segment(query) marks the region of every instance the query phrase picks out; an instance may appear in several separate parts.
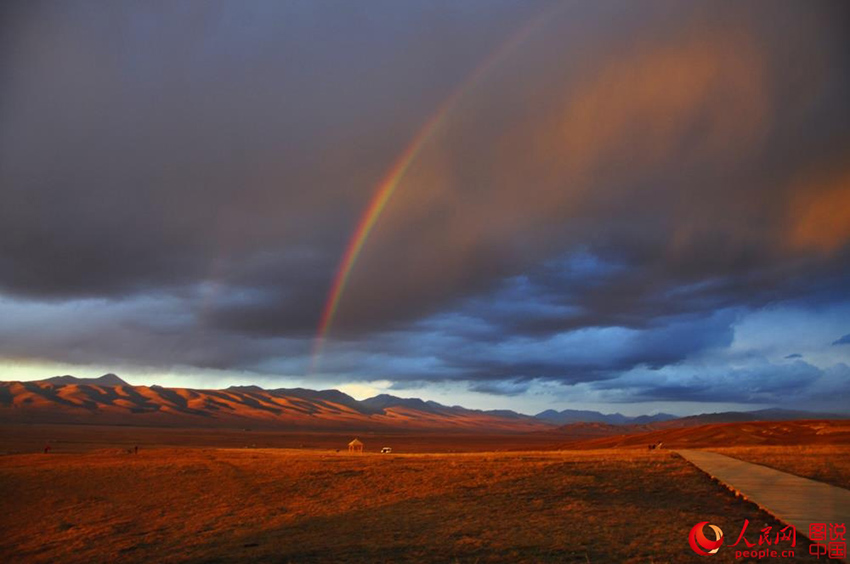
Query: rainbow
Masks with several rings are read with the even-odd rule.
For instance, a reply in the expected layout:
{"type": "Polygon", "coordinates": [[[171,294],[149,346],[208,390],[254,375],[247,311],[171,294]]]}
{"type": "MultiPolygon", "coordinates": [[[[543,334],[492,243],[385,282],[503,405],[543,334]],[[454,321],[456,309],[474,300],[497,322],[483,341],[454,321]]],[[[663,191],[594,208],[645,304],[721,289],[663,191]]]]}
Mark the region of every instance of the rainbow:
{"type": "Polygon", "coordinates": [[[323,310],[313,348],[312,360],[310,372],[313,373],[318,365],[324,343],[331,328],[350,275],[374,227],[408,170],[430,138],[440,129],[452,109],[463,96],[468,91],[501,60],[527,38],[538,26],[547,21],[554,11],[563,5],[555,4],[552,9],[546,10],[526,23],[484,61],[474,71],[435,111],[401,154],[379,184],[350,239],[338,267],[323,310]]]}
{"type": "MultiPolygon", "coordinates": [[[[352,270],[371,232],[400,182],[428,139],[439,126],[452,104],[444,104],[419,132],[412,142],[397,160],[381,182],[349,241],[339,265],[322,314],[314,347],[313,362],[314,368],[321,353],[322,345],[334,319],[343,293],[352,270]]],[[[448,99],[453,103],[454,96],[448,99]]]]}

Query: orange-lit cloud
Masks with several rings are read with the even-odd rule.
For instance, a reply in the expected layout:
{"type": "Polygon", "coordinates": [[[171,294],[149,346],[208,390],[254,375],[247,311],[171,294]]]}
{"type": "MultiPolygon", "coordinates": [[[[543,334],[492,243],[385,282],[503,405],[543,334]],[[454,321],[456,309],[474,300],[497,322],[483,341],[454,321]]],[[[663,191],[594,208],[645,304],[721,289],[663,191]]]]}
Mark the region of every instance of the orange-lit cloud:
{"type": "MultiPolygon", "coordinates": [[[[593,217],[628,218],[637,205],[642,213],[662,215],[670,246],[687,254],[694,239],[723,224],[727,205],[716,205],[717,195],[729,189],[694,175],[710,176],[758,153],[771,123],[773,108],[765,53],[742,29],[696,29],[661,40],[647,37],[620,43],[586,63],[565,52],[562,62],[556,53],[546,53],[549,77],[534,77],[547,83],[547,88],[536,92],[530,85],[514,84],[510,75],[495,75],[460,102],[441,130],[434,135],[399,186],[352,275],[350,291],[341,304],[340,322],[364,316],[368,310],[378,317],[403,308],[412,294],[425,305],[468,286],[485,271],[497,276],[571,244],[569,231],[586,231],[593,217]]],[[[747,228],[738,221],[728,227],[739,231],[747,228]]]]}
{"type": "Polygon", "coordinates": [[[795,250],[815,250],[828,253],[835,251],[850,242],[850,169],[835,174],[825,175],[804,185],[796,187],[789,211],[791,227],[788,233],[788,242],[795,250]]]}
{"type": "Polygon", "coordinates": [[[628,174],[640,174],[648,168],[676,159],[688,159],[694,156],[724,156],[749,150],[764,136],[770,110],[770,101],[763,56],[746,34],[725,32],[708,36],[684,34],[676,41],[658,45],[650,43],[631,47],[625,56],[617,58],[566,95],[568,102],[562,123],[563,143],[551,146],[577,170],[595,170],[604,175],[604,170],[625,162],[629,164],[628,174]]]}

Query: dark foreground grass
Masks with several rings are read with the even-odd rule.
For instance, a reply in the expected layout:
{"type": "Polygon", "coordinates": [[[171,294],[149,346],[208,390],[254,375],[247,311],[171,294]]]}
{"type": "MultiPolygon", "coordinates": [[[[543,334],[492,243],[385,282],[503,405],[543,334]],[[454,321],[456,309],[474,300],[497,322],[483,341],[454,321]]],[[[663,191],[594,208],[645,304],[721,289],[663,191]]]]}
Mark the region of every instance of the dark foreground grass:
{"type": "MultiPolygon", "coordinates": [[[[687,533],[696,522],[708,521],[723,528],[731,544],[749,518],[748,540],[757,541],[759,528],[783,526],[752,505],[738,499],[670,451],[614,451],[388,455],[356,455],[288,450],[153,449],[133,456],[114,451],[84,454],[0,456],[0,496],[3,500],[0,562],[180,562],[184,561],[349,562],[706,562],[688,548],[687,533]]],[[[796,548],[799,559],[785,559],[781,562],[810,561],[806,541],[799,537],[796,548]]],[[[736,562],[733,548],[723,547],[710,562],[736,562]]]]}

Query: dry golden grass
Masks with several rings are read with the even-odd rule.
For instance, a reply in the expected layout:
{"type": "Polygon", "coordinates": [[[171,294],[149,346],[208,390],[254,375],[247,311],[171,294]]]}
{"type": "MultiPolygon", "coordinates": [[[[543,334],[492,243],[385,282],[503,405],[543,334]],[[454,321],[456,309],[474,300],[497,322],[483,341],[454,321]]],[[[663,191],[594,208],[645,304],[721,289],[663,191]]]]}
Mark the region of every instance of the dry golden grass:
{"type": "Polygon", "coordinates": [[[811,446],[758,446],[715,448],[709,450],[746,461],[760,464],[797,475],[850,489],[850,445],[813,445],[811,446]]]}
{"type": "MultiPolygon", "coordinates": [[[[242,449],[162,448],[129,455],[118,449],[80,454],[27,454],[0,456],[0,531],[0,562],[153,562],[213,561],[454,562],[704,562],[687,547],[687,531],[700,520],[716,524],[734,538],[747,518],[753,531],[766,525],[780,526],[754,506],[736,498],[672,452],[616,451],[380,455],[277,449],[242,449]]],[[[721,549],[711,562],[735,562],[733,549],[721,549]]],[[[808,561],[807,544],[801,538],[796,546],[800,561],[808,561]]]]}

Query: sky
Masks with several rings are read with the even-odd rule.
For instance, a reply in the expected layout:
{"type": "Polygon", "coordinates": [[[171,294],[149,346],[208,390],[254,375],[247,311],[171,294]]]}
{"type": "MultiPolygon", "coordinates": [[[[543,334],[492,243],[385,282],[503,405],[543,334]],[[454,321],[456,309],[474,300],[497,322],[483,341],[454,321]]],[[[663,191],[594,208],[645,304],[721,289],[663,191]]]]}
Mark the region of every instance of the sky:
{"type": "Polygon", "coordinates": [[[113,371],[131,383],[215,389],[235,384],[342,390],[360,399],[383,392],[485,409],[592,409],[629,414],[699,412],[777,407],[847,412],[850,383],[850,4],[845,1],[584,2],[461,0],[95,2],[4,1],[0,7],[0,380],[34,380],[67,373],[86,378],[113,371]]]}

